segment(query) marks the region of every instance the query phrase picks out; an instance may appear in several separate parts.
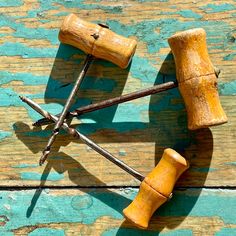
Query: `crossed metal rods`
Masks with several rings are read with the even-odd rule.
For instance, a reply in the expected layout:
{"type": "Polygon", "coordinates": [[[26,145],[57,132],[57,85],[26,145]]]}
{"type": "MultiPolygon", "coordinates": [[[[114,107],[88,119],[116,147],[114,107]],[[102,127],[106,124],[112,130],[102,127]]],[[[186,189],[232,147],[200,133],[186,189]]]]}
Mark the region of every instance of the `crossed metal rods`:
{"type": "MultiPolygon", "coordinates": [[[[71,118],[75,116],[107,107],[118,104],[135,99],[156,93],[167,90],[178,86],[176,82],[168,82],[160,85],[156,85],[152,87],[124,95],[93,104],[77,109],[73,112],[67,114],[66,118],[71,118]]],[[[107,159],[112,162],[131,175],[140,181],[143,181],[145,177],[141,174],[123,162],[101,147],[95,143],[90,139],[75,129],[68,126],[69,125],[65,122],[63,118],[63,122],[59,122],[64,130],[74,137],[78,138],[107,159]]],[[[49,124],[54,122],[58,123],[60,118],[44,110],[35,102],[28,98],[21,96],[19,96],[22,101],[26,103],[36,111],[41,114],[45,118],[37,122],[32,125],[39,126],[41,125],[41,123],[45,124],[49,124]]],[[[42,158],[39,163],[42,164],[42,158]]]]}
{"type": "MultiPolygon", "coordinates": [[[[62,128],[71,135],[79,139],[85,143],[89,146],[94,150],[103,156],[107,159],[115,164],[134,177],[140,181],[143,181],[145,177],[141,174],[120,160],[104,149],[95,143],[90,139],[75,129],[74,128],[70,128],[67,123],[63,122],[62,124],[62,128]]],[[[46,118],[54,122],[58,122],[58,117],[55,116],[44,110],[35,102],[28,98],[20,96],[21,100],[26,103],[36,111],[46,118]]]]}

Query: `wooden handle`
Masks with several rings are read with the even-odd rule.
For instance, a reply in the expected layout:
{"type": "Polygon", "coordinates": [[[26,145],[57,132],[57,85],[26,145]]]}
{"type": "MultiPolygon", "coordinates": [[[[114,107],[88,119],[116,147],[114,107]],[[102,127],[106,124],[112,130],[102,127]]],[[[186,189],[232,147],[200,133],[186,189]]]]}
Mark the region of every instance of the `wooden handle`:
{"type": "Polygon", "coordinates": [[[169,44],[173,53],[176,66],[176,74],[179,85],[180,92],[183,97],[186,107],[188,118],[188,128],[191,130],[222,124],[227,122],[227,118],[220,103],[217,87],[217,80],[214,68],[210,60],[207,49],[206,40],[206,34],[204,29],[201,28],[197,28],[177,33],[168,39],[169,44]]]}
{"type": "Polygon", "coordinates": [[[137,42],[133,39],[126,38],[115,33],[105,27],[85,21],[81,19],[74,14],[69,14],[64,20],[61,27],[59,34],[59,40],[63,43],[71,45],[80,49],[86,53],[94,56],[97,58],[108,60],[122,68],[126,68],[128,65],[134,53],[136,48],[137,42]]]}
{"type": "Polygon", "coordinates": [[[165,149],[162,157],[158,164],[146,177],[141,183],[139,191],[137,195],[131,204],[126,208],[123,211],[125,217],[136,225],[141,228],[147,228],[150,219],[153,214],[163,203],[167,201],[172,192],[173,189],[176,182],[180,176],[189,166],[188,162],[182,156],[172,149],[168,148],[169,149],[165,149]]]}

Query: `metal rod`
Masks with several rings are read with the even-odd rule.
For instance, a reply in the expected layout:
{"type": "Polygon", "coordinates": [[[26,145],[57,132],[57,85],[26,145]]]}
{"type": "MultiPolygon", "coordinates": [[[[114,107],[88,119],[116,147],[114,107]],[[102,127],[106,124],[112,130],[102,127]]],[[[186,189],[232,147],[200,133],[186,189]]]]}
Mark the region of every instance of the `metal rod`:
{"type": "MultiPolygon", "coordinates": [[[[155,94],[178,86],[176,82],[170,81],[172,82],[167,82],[160,85],[156,85],[152,87],[138,91],[131,93],[127,94],[100,102],[85,106],[75,110],[74,111],[67,114],[66,119],[70,118],[90,112],[101,109],[105,108],[122,103],[139,98],[153,94],[155,94]]],[[[52,121],[46,118],[43,118],[33,123],[33,126],[40,126],[49,124],[53,123],[52,121]]],[[[59,114],[55,116],[60,116],[60,114],[59,114]]]]}
{"type": "Polygon", "coordinates": [[[51,147],[55,140],[57,135],[58,135],[60,128],[62,125],[70,108],[74,101],[76,94],[89,67],[94,58],[92,55],[88,54],[85,60],[84,65],[80,73],[68,98],[62,112],[57,120],[51,135],[39,161],[40,166],[41,165],[44,163],[48,156],[50,152],[51,147]]]}
{"type": "MultiPolygon", "coordinates": [[[[110,161],[115,164],[128,173],[137,179],[141,181],[143,181],[145,177],[141,174],[120,160],[104,149],[95,143],[87,137],[75,129],[74,128],[70,128],[66,122],[62,123],[62,128],[70,134],[79,139],[80,139],[94,150],[103,156],[110,161]]],[[[42,109],[38,104],[31,100],[27,98],[20,96],[21,100],[26,103],[36,111],[42,115],[43,116],[53,121],[53,122],[57,122],[59,118],[42,109]]]]}

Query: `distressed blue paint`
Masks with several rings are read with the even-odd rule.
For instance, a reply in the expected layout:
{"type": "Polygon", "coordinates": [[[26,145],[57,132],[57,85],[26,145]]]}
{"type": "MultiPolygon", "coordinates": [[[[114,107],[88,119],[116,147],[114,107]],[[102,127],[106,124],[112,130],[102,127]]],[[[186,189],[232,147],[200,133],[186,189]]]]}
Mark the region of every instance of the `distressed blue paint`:
{"type": "Polygon", "coordinates": [[[230,82],[220,83],[219,84],[219,89],[220,95],[236,95],[236,80],[234,80],[230,82]]]}
{"type": "Polygon", "coordinates": [[[214,236],[229,236],[232,235],[230,236],[236,235],[236,229],[234,228],[222,228],[220,231],[216,232],[214,236]]]}
{"type": "Polygon", "coordinates": [[[0,76],[0,84],[6,84],[12,81],[22,81],[24,85],[43,85],[47,83],[48,81],[48,76],[42,76],[36,75],[29,73],[12,73],[5,71],[1,71],[0,76]]]}
{"type": "MultiPolygon", "coordinates": [[[[179,92],[175,89],[172,89],[169,93],[165,93],[165,95],[160,96],[160,100],[155,101],[151,99],[151,103],[150,104],[142,102],[142,104],[127,103],[121,104],[118,106],[111,123],[110,116],[106,114],[112,114],[114,108],[108,108],[88,114],[81,116],[82,122],[77,128],[80,131],[85,134],[91,134],[99,130],[107,130],[105,129],[115,130],[120,133],[135,130],[141,129],[145,129],[156,124],[158,129],[161,130],[166,131],[166,128],[161,119],[158,119],[159,115],[156,115],[155,119],[153,118],[155,113],[157,113],[168,110],[179,111],[183,111],[185,105],[181,104],[172,104],[172,99],[181,96],[175,94],[179,92]],[[90,120],[83,120],[84,117],[88,117],[94,121],[88,124],[86,123],[90,120]],[[93,123],[96,122],[96,124],[93,123]]],[[[181,116],[178,124],[177,125],[181,131],[180,132],[188,134],[187,132],[184,132],[186,124],[186,117],[181,116]]],[[[144,101],[148,101],[150,99],[146,97],[144,101]]],[[[183,136],[181,141],[185,142],[183,136]]]]}
{"type": "Polygon", "coordinates": [[[33,172],[21,172],[20,175],[21,179],[24,180],[40,180],[57,181],[62,180],[64,177],[64,175],[60,173],[55,172],[51,172],[48,174],[41,174],[33,172]]]}
{"type": "MultiPolygon", "coordinates": [[[[199,21],[198,19],[191,21],[187,21],[183,22],[178,20],[174,18],[164,18],[157,20],[151,20],[139,22],[138,24],[126,25],[121,24],[119,21],[111,20],[106,23],[117,33],[129,36],[135,35],[139,41],[143,41],[147,44],[148,52],[151,54],[159,52],[160,49],[169,47],[167,39],[177,31],[181,31],[196,27],[201,27],[205,29],[207,33],[207,37],[209,45],[209,51],[212,47],[222,49],[222,45],[211,45],[211,40],[214,40],[215,36],[215,31],[212,31],[212,27],[216,27],[222,30],[216,31],[218,32],[217,36],[224,40],[226,32],[230,32],[232,30],[230,26],[226,23],[222,21],[199,21]],[[161,28],[159,33],[155,32],[156,28],[161,28]]],[[[171,15],[175,13],[169,12],[171,13],[165,12],[165,15],[171,15]]]]}
{"type": "Polygon", "coordinates": [[[8,137],[12,136],[12,132],[0,130],[0,141],[8,137]]]}
{"type": "Polygon", "coordinates": [[[139,104],[137,105],[129,103],[123,103],[125,104],[120,104],[117,109],[117,110],[113,119],[113,122],[139,122],[146,121],[148,120],[143,120],[142,115],[141,117],[142,112],[144,112],[148,110],[148,104],[139,104]]]}
{"type": "Polygon", "coordinates": [[[82,83],[81,85],[81,89],[88,90],[96,90],[108,92],[112,92],[113,88],[116,87],[117,83],[113,79],[105,78],[96,78],[87,76],[85,80],[86,80],[86,83],[82,83]]]}
{"type": "Polygon", "coordinates": [[[180,229],[174,230],[171,232],[166,232],[164,233],[155,231],[145,230],[142,231],[138,229],[120,228],[113,228],[106,231],[101,235],[103,236],[120,235],[141,236],[192,236],[193,234],[191,230],[187,229],[180,229]]]}
{"type": "Polygon", "coordinates": [[[20,6],[24,3],[23,2],[22,0],[8,0],[6,1],[1,1],[0,3],[0,7],[11,7],[20,6]]]}
{"type": "MultiPolygon", "coordinates": [[[[0,107],[16,106],[25,107],[27,110],[31,108],[22,102],[20,98],[19,99],[19,94],[15,93],[15,91],[10,88],[0,88],[0,107]]],[[[32,95],[28,95],[29,98],[40,98],[43,96],[40,94],[34,94],[32,95]]],[[[25,94],[20,94],[23,95],[25,96],[25,94]]]]}
{"type": "Polygon", "coordinates": [[[16,235],[12,232],[4,232],[4,236],[14,236],[16,235]]]}
{"type": "Polygon", "coordinates": [[[176,229],[178,230],[174,230],[170,232],[161,233],[158,235],[163,236],[161,235],[166,236],[192,236],[194,235],[192,231],[193,230],[187,229],[176,229]]]}
{"type": "MultiPolygon", "coordinates": [[[[47,104],[40,104],[41,107],[45,110],[51,113],[52,114],[57,114],[59,110],[61,112],[63,108],[64,107],[60,104],[56,103],[49,103],[47,104]]],[[[34,113],[37,113],[34,111],[33,109],[34,113]]]]}
{"type": "Polygon", "coordinates": [[[233,53],[229,54],[223,57],[224,60],[229,61],[233,60],[236,56],[236,53],[233,53]]]}
{"type": "Polygon", "coordinates": [[[195,172],[205,173],[217,171],[219,169],[215,168],[201,167],[202,168],[198,167],[200,168],[195,167],[197,168],[193,168],[189,167],[192,169],[190,170],[194,172],[197,171],[195,172]]]}
{"type": "Polygon", "coordinates": [[[20,100],[18,95],[10,88],[0,88],[0,107],[13,106],[21,106],[22,104],[21,100],[20,100]]]}
{"type": "Polygon", "coordinates": [[[84,195],[80,196],[77,196],[73,197],[71,204],[72,208],[79,211],[85,209],[85,210],[91,208],[93,204],[93,198],[89,195],[84,195]]]}
{"type": "MultiPolygon", "coordinates": [[[[156,53],[160,48],[168,46],[166,39],[168,37],[177,30],[182,30],[193,26],[194,23],[196,27],[204,25],[207,28],[213,28],[210,26],[217,24],[214,22],[179,22],[174,19],[161,19],[163,20],[151,21],[144,21],[131,27],[121,24],[117,21],[109,21],[111,28],[119,33],[129,36],[130,35],[137,35],[142,41],[146,42],[150,53],[156,53]],[[161,27],[161,33],[158,34],[154,31],[156,27],[161,27]]],[[[148,82],[152,83],[154,82],[157,71],[151,64],[156,62],[151,62],[144,58],[134,57],[131,68],[131,72],[132,76],[139,79],[144,82],[148,82]]],[[[19,55],[32,57],[55,56],[56,52],[56,48],[45,48],[44,50],[31,48],[26,48],[25,45],[17,43],[9,43],[6,45],[2,45],[2,53],[7,52],[14,55],[19,54],[19,55]],[[7,46],[11,46],[12,50],[3,50],[7,46]]],[[[33,38],[41,38],[41,37],[50,41],[54,44],[58,43],[56,33],[50,34],[48,30],[44,32],[43,28],[35,34],[35,29],[29,30],[23,25],[14,22],[14,18],[8,17],[0,20],[2,25],[9,25],[15,29],[20,30],[12,35],[22,37],[19,32],[24,34],[24,37],[29,38],[33,36],[33,38]],[[26,30],[28,34],[25,34],[26,30]]],[[[49,87],[45,94],[45,97],[59,98],[68,93],[63,91],[55,91],[49,87]]],[[[101,80],[94,89],[101,90],[105,84],[105,91],[111,92],[111,90],[115,85],[110,82],[101,80]]],[[[65,57],[64,54],[59,52],[57,55],[58,58],[69,59],[73,54],[79,52],[75,48],[69,47],[71,51],[65,57]]],[[[46,82],[48,78],[42,77],[38,79],[36,76],[37,82],[29,80],[36,84],[46,82]]],[[[56,8],[51,4],[55,1],[51,1],[44,5],[43,9],[56,8]]],[[[227,29],[227,25],[221,22],[217,22],[218,26],[227,29]]],[[[26,83],[23,74],[15,80],[22,80],[26,83]]],[[[225,35],[219,31],[219,41],[225,35]]],[[[41,98],[41,94],[36,95],[31,95],[35,98],[41,98]]],[[[73,4],[81,3],[81,1],[75,1],[73,4]]],[[[87,83],[86,86],[90,87],[91,84],[87,83]]],[[[50,84],[51,88],[56,88],[51,84],[50,84]]],[[[10,81],[9,77],[4,80],[10,81]]],[[[66,88],[68,92],[70,87],[66,88]]],[[[63,96],[64,100],[67,96],[63,96]]],[[[62,85],[58,84],[59,88],[62,85]]],[[[212,40],[217,40],[213,38],[212,40]]]]}
{"type": "Polygon", "coordinates": [[[0,27],[2,26],[6,26],[11,28],[15,30],[12,34],[12,36],[21,38],[32,39],[44,39],[48,40],[53,44],[58,44],[58,36],[57,38],[58,33],[58,29],[46,29],[42,27],[32,28],[30,28],[30,30],[22,23],[16,23],[15,20],[16,17],[0,15],[0,27]]]}
{"type": "MultiPolygon", "coordinates": [[[[190,21],[182,22],[175,19],[164,18],[159,20],[153,21],[144,21],[137,24],[132,24],[132,28],[130,25],[124,25],[116,21],[109,21],[107,22],[113,30],[124,35],[128,36],[135,35],[142,41],[146,42],[150,53],[155,53],[161,48],[168,46],[166,39],[175,32],[189,28],[198,27],[203,27],[210,30],[214,26],[226,30],[231,27],[224,22],[198,21],[190,21]],[[161,27],[160,33],[156,33],[155,30],[157,27],[161,27]]],[[[0,20],[0,24],[5,26],[9,26],[17,31],[13,33],[13,36],[18,37],[42,39],[47,39],[53,44],[58,44],[57,35],[58,29],[45,29],[42,27],[35,29],[26,30],[28,29],[23,25],[25,24],[15,23],[15,17],[2,17],[0,20]]],[[[84,9],[91,8],[96,8],[103,9],[103,7],[116,13],[117,9],[120,9],[120,5],[115,8],[111,8],[108,6],[104,6],[93,4],[82,4],[82,1],[74,1],[70,3],[69,2],[68,7],[79,6],[84,9]]],[[[59,7],[55,5],[51,5],[56,1],[49,1],[49,2],[41,4],[39,9],[32,10],[34,13],[41,12],[44,10],[55,9],[59,7]]],[[[182,14],[189,14],[193,17],[200,17],[195,14],[190,14],[190,12],[182,12],[182,14]]],[[[223,37],[225,33],[219,30],[219,35],[223,37]]],[[[169,12],[165,12],[165,15],[170,15],[174,13],[169,12]]],[[[31,12],[29,12],[29,18],[33,16],[30,16],[31,12]]],[[[62,4],[66,4],[64,0],[62,4]]]]}
{"type": "Polygon", "coordinates": [[[226,165],[236,165],[236,162],[225,162],[227,163],[223,163],[226,165]]]}
{"type": "Polygon", "coordinates": [[[132,65],[130,69],[130,72],[132,76],[133,77],[141,80],[141,82],[144,82],[153,84],[157,76],[158,72],[157,70],[147,59],[139,57],[140,56],[134,56],[132,61],[132,65]]]}
{"type": "Polygon", "coordinates": [[[138,0],[138,2],[167,2],[170,0],[138,0]]]}
{"type": "Polygon", "coordinates": [[[234,216],[236,214],[236,210],[234,206],[236,203],[236,199],[235,195],[231,197],[229,195],[221,196],[217,197],[217,190],[208,191],[204,190],[202,193],[200,198],[197,197],[197,195],[193,196],[187,195],[183,196],[181,192],[174,193],[173,199],[168,203],[168,207],[164,208],[163,211],[159,211],[159,215],[164,216],[170,215],[173,216],[178,216],[179,213],[182,212],[182,215],[185,215],[193,202],[196,202],[192,210],[187,214],[190,216],[200,216],[198,215],[209,217],[219,216],[223,220],[225,224],[235,224],[236,220],[234,216]]]}
{"type": "Polygon", "coordinates": [[[27,235],[32,236],[43,236],[41,235],[48,236],[50,235],[55,236],[65,236],[65,231],[61,229],[57,229],[45,228],[38,228],[34,230],[27,235]]]}
{"type": "Polygon", "coordinates": [[[59,12],[54,15],[57,16],[65,16],[65,18],[68,14],[68,12],[62,12],[64,11],[60,12],[59,12]]]}
{"type": "MultiPolygon", "coordinates": [[[[149,106],[147,98],[144,105],[126,104],[119,106],[117,110],[113,108],[106,109],[82,117],[82,124],[77,127],[83,134],[91,134],[103,129],[112,130],[119,132],[124,132],[147,128],[154,124],[158,124],[157,127],[162,132],[167,130],[166,126],[158,118],[154,119],[152,114],[158,113],[165,110],[178,111],[184,110],[184,104],[173,105],[172,101],[180,96],[177,89],[173,89],[167,93],[162,93],[158,102],[152,96],[149,106]],[[112,119],[110,115],[116,112],[112,119]]],[[[231,26],[224,22],[198,21],[198,16],[191,11],[180,10],[178,14],[182,14],[185,18],[191,18],[191,20],[184,22],[171,18],[174,13],[166,12],[164,17],[159,20],[145,20],[136,24],[125,25],[117,21],[107,21],[111,28],[118,33],[127,36],[135,35],[141,41],[147,44],[149,54],[157,53],[162,47],[168,47],[167,38],[177,31],[195,27],[204,27],[207,32],[209,47],[209,51],[213,48],[212,44],[217,42],[219,45],[213,47],[221,49],[226,46],[221,43],[225,38],[226,32],[231,32],[231,26]],[[215,36],[215,30],[211,29],[218,27],[217,39],[215,36]],[[160,29],[158,34],[156,29],[160,29]]],[[[4,72],[1,75],[3,84],[14,80],[21,81],[26,85],[48,84],[45,94],[33,94],[28,96],[31,98],[43,98],[48,99],[53,98],[62,99],[61,104],[48,104],[43,107],[54,114],[59,113],[62,109],[62,105],[67,97],[72,87],[72,83],[65,86],[55,78],[49,78],[46,76],[35,76],[24,73],[12,74],[12,79],[10,73],[4,72]]],[[[25,44],[13,43],[2,45],[2,53],[6,52],[5,48],[11,46],[10,53],[32,58],[43,57],[56,57],[65,60],[71,60],[72,55],[79,54],[84,55],[84,53],[72,47],[61,44],[59,48],[55,47],[49,47],[42,50],[41,49],[28,47],[27,49],[25,44]],[[14,48],[15,54],[13,52],[14,48]]],[[[147,83],[152,84],[175,79],[175,75],[164,75],[160,74],[155,66],[159,62],[155,60],[148,60],[146,57],[134,56],[130,70],[132,77],[139,79],[141,83],[147,83]]],[[[38,29],[29,29],[22,23],[16,23],[15,21],[19,16],[9,17],[4,16],[1,20],[0,25],[9,26],[17,31],[11,34],[15,37],[22,37],[48,40],[53,45],[58,44],[57,35],[59,29],[44,29],[43,26],[38,29]]],[[[17,94],[12,89],[5,89],[0,91],[0,106],[22,106],[26,108],[32,120],[36,120],[42,117],[20,101],[17,94]]],[[[81,89],[94,89],[97,95],[101,90],[110,94],[117,85],[111,78],[87,78],[81,89]]],[[[43,10],[58,9],[57,3],[64,5],[65,1],[52,1],[44,2],[42,1],[39,9],[33,9],[27,13],[27,17],[32,17],[43,18],[43,10]]],[[[185,126],[186,118],[178,114],[178,132],[186,134],[185,126]]],[[[224,88],[220,88],[221,94],[226,95],[236,94],[234,87],[230,83],[224,88]]],[[[51,133],[47,131],[27,132],[26,135],[43,137],[47,137],[51,133]]],[[[85,98],[79,98],[73,108],[89,104],[93,101],[85,98]]],[[[188,135],[179,143],[175,139],[174,143],[176,147],[187,147],[191,141],[187,141],[188,135]]],[[[85,9],[83,1],[73,1],[66,6],[71,7],[81,4],[81,8],[85,9]]],[[[106,66],[115,66],[110,63],[101,60],[96,63],[106,66]]],[[[234,58],[231,54],[224,59],[232,60],[234,58]]],[[[86,7],[96,8],[98,5],[91,4],[86,7]]],[[[81,63],[81,60],[74,60],[75,63],[81,63]]],[[[168,55],[164,59],[169,60],[168,55]]],[[[113,11],[119,10],[119,7],[113,11]]]]}
{"type": "Polygon", "coordinates": [[[212,4],[210,3],[204,6],[201,6],[200,9],[202,9],[206,11],[208,13],[212,13],[223,12],[232,10],[236,9],[235,5],[228,3],[216,4],[212,4]]]}
{"type": "Polygon", "coordinates": [[[51,9],[53,5],[53,7],[54,9],[59,8],[55,6],[55,3],[60,5],[64,5],[62,6],[68,8],[78,8],[78,6],[83,9],[89,10],[96,9],[100,9],[105,11],[103,12],[107,12],[113,14],[117,14],[122,13],[123,9],[123,6],[108,6],[100,4],[86,4],[86,1],[82,0],[65,1],[63,0],[49,0],[47,4],[45,4],[45,1],[41,0],[40,1],[42,6],[41,6],[39,10],[41,11],[51,9]]]}
{"type": "Polygon", "coordinates": [[[88,118],[84,118],[82,117],[78,119],[80,120],[80,121],[85,124],[95,124],[96,122],[92,119],[88,118]]]}
{"type": "Polygon", "coordinates": [[[24,58],[34,58],[38,57],[39,58],[43,58],[54,57],[57,51],[57,48],[35,48],[37,47],[32,48],[20,43],[14,42],[16,43],[7,42],[0,45],[0,55],[5,56],[14,56],[16,55],[21,56],[24,58]],[[5,49],[7,48],[8,50],[5,49]]]}
{"type": "Polygon", "coordinates": [[[58,49],[56,56],[56,58],[63,59],[67,61],[68,60],[73,60],[73,62],[78,64],[82,62],[83,61],[85,57],[85,56],[84,52],[75,47],[65,44],[60,43],[58,49]],[[75,55],[83,55],[84,57],[84,58],[78,59],[71,59],[72,55],[73,56],[75,55]]]}
{"type": "MultiPolygon", "coordinates": [[[[53,194],[51,190],[49,193],[43,191],[38,200],[31,215],[27,219],[27,210],[34,194],[34,190],[28,191],[17,191],[14,199],[9,197],[12,191],[0,191],[0,213],[9,218],[4,227],[0,227],[0,232],[2,235],[6,232],[20,227],[43,224],[66,222],[71,223],[76,222],[86,224],[92,224],[100,217],[105,216],[117,219],[123,219],[121,212],[127,206],[137,193],[137,189],[126,189],[129,191],[122,191],[115,193],[98,190],[91,190],[87,193],[80,195],[71,196],[68,191],[66,196],[62,194],[58,195],[53,194]],[[10,209],[5,208],[4,205],[10,206],[10,209]]],[[[236,212],[235,206],[236,202],[236,197],[235,190],[230,190],[226,192],[215,190],[202,190],[199,197],[199,190],[190,190],[186,191],[176,191],[171,201],[162,206],[155,214],[166,217],[190,216],[191,217],[220,217],[224,224],[236,224],[235,216],[236,212]]],[[[154,231],[145,231],[137,229],[132,230],[126,229],[120,229],[121,233],[129,232],[135,235],[139,233],[156,232],[154,231]]],[[[184,232],[190,236],[190,230],[186,229],[186,231],[173,231],[161,235],[180,235],[184,232]]],[[[110,232],[117,232],[117,228],[110,232]]],[[[108,235],[109,231],[103,234],[108,235]]]]}
{"type": "Polygon", "coordinates": [[[35,205],[34,211],[29,219],[27,218],[26,213],[33,196],[34,192],[32,190],[30,194],[27,194],[28,190],[27,192],[19,192],[17,196],[17,201],[13,201],[7,197],[9,193],[5,193],[1,192],[0,194],[2,198],[1,201],[2,203],[10,205],[11,209],[10,211],[5,208],[1,203],[0,206],[0,210],[1,214],[5,215],[10,219],[3,228],[0,228],[0,233],[1,233],[24,226],[29,225],[36,225],[40,223],[73,222],[81,222],[85,224],[89,224],[93,223],[99,217],[106,215],[111,215],[116,218],[123,219],[120,213],[115,211],[112,207],[115,203],[116,207],[122,208],[126,204],[121,197],[117,203],[115,200],[116,194],[111,194],[92,192],[88,196],[93,198],[93,205],[87,207],[89,208],[84,208],[84,201],[81,206],[78,201],[75,208],[73,204],[75,204],[75,199],[78,199],[78,196],[62,196],[64,195],[56,196],[50,195],[42,192],[36,206],[35,205]],[[111,207],[107,206],[104,202],[108,202],[111,206],[111,207]]]}
{"type": "Polygon", "coordinates": [[[34,137],[41,137],[43,138],[47,137],[51,137],[50,136],[52,132],[51,130],[41,130],[39,131],[33,131],[25,132],[24,134],[25,136],[34,137]]]}
{"type": "Polygon", "coordinates": [[[126,151],[122,149],[123,150],[119,150],[119,156],[126,156],[127,155],[126,151]]]}
{"type": "Polygon", "coordinates": [[[201,15],[197,13],[196,13],[190,9],[185,9],[187,10],[181,10],[176,12],[176,14],[180,14],[182,16],[186,18],[191,18],[198,19],[202,18],[202,15],[201,15]]]}
{"type": "MultiPolygon", "coordinates": [[[[80,87],[80,91],[87,90],[97,90],[107,92],[111,92],[114,88],[116,86],[116,82],[114,80],[107,78],[98,78],[87,76],[86,77],[83,81],[80,87]]],[[[50,78],[44,95],[47,98],[54,98],[67,99],[74,85],[74,83],[70,83],[64,84],[57,80],[52,78],[50,78]]],[[[90,101],[92,100],[86,99],[86,101],[90,101]]],[[[80,102],[82,101],[80,97],[80,102]]],[[[83,103],[80,105],[84,105],[83,103]]]]}
{"type": "Polygon", "coordinates": [[[148,127],[148,123],[140,122],[128,122],[122,123],[124,122],[117,122],[119,123],[113,122],[115,123],[109,123],[107,124],[103,123],[101,124],[99,123],[95,125],[91,124],[81,124],[75,129],[77,129],[82,133],[86,135],[89,135],[94,133],[100,130],[110,130],[119,132],[120,134],[129,131],[137,130],[141,129],[140,130],[144,129],[148,127]]]}
{"type": "Polygon", "coordinates": [[[22,164],[11,166],[14,168],[32,168],[39,167],[39,164],[26,164],[22,163],[22,164]]]}

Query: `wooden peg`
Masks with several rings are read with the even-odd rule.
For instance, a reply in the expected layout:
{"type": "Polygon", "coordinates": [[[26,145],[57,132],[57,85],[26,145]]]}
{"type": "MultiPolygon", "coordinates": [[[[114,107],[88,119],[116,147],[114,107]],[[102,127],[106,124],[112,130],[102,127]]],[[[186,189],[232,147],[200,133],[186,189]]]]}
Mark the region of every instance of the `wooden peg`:
{"type": "Polygon", "coordinates": [[[86,54],[90,54],[97,58],[108,60],[122,68],[126,68],[128,65],[135,51],[137,43],[136,40],[132,39],[126,38],[113,32],[103,25],[99,25],[88,22],[81,19],[74,14],[69,14],[64,20],[61,27],[59,34],[59,40],[63,43],[71,45],[80,49],[86,53],[86,54]]]}
{"type": "Polygon", "coordinates": [[[188,162],[182,156],[172,149],[168,148],[169,149],[165,149],[162,157],[158,164],[145,178],[141,183],[139,191],[137,195],[133,201],[128,207],[123,210],[123,212],[126,218],[137,226],[141,228],[147,228],[150,219],[153,214],[156,210],[158,208],[170,198],[172,194],[172,191],[176,182],[180,176],[189,166],[188,162]]]}
{"type": "Polygon", "coordinates": [[[176,75],[180,92],[183,97],[186,107],[188,118],[188,128],[191,130],[222,124],[227,122],[227,118],[219,100],[217,85],[217,80],[215,71],[208,54],[206,40],[206,33],[204,29],[200,28],[197,28],[177,33],[168,39],[169,44],[173,53],[176,66],[176,75]]]}

